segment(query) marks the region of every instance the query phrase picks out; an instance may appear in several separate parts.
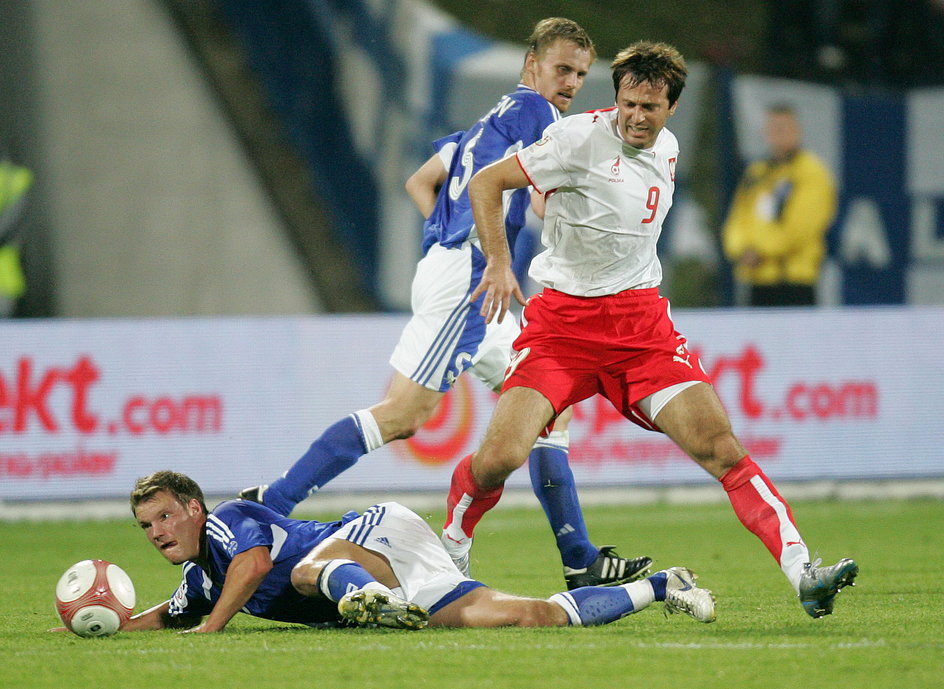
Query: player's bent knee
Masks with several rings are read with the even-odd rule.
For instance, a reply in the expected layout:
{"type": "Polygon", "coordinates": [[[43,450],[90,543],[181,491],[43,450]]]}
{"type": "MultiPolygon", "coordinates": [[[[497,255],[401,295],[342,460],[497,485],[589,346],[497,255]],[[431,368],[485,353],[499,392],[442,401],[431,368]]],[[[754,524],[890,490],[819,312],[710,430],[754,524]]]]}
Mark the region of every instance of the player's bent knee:
{"type": "Polygon", "coordinates": [[[524,464],[524,460],[519,462],[514,458],[510,458],[506,456],[485,454],[480,451],[473,457],[472,468],[472,474],[478,486],[485,489],[494,488],[504,483],[507,478],[517,469],[524,464]]]}
{"type": "Polygon", "coordinates": [[[693,458],[707,470],[718,478],[740,461],[747,452],[730,431],[723,431],[703,438],[691,451],[693,458]]]}
{"type": "Polygon", "coordinates": [[[724,469],[729,469],[739,462],[747,452],[734,435],[729,431],[716,437],[713,448],[713,453],[720,466],[724,469]]]}
{"type": "Polygon", "coordinates": [[[393,416],[389,416],[378,418],[378,424],[385,439],[407,439],[415,435],[425,422],[427,417],[408,415],[401,412],[393,416]]]}
{"type": "Polygon", "coordinates": [[[476,454],[475,461],[477,465],[492,472],[510,474],[525,464],[534,444],[516,443],[497,443],[493,442],[484,444],[476,454]]]}
{"type": "Polygon", "coordinates": [[[310,597],[320,594],[318,587],[318,579],[327,561],[309,557],[305,557],[293,567],[290,578],[293,587],[301,594],[310,597]]]}
{"type": "Polygon", "coordinates": [[[401,402],[396,399],[387,399],[372,410],[372,411],[384,437],[394,439],[406,439],[415,435],[431,417],[436,405],[420,404],[412,404],[407,400],[401,402]]]}

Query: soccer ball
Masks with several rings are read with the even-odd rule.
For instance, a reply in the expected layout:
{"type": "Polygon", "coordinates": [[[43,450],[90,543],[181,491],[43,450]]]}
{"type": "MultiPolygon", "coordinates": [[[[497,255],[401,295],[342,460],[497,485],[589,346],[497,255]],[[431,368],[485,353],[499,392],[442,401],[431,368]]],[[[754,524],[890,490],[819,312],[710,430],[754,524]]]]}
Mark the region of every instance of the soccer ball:
{"type": "Polygon", "coordinates": [[[82,637],[103,637],[115,634],[130,619],[135,603],[135,591],[131,579],[120,567],[105,560],[83,560],[70,567],[60,578],[56,587],[56,609],[63,623],[69,630],[82,637]]]}

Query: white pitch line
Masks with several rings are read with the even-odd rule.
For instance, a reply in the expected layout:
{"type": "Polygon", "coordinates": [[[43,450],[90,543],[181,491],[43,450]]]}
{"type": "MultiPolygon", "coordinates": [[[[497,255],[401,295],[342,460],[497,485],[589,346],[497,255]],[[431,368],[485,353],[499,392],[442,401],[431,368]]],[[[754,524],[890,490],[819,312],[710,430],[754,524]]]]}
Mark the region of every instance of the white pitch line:
{"type": "MultiPolygon", "coordinates": [[[[881,500],[929,498],[944,499],[944,479],[919,480],[857,481],[821,481],[810,483],[778,483],[778,491],[790,502],[827,499],[848,500],[881,500]]],[[[18,501],[0,500],[0,521],[58,521],[79,519],[94,520],[126,518],[133,521],[128,501],[124,498],[74,501],[18,501]]],[[[579,489],[582,505],[594,505],[705,504],[726,502],[726,495],[718,484],[696,486],[628,487],[601,488],[587,487],[579,489]]],[[[442,492],[356,493],[319,492],[299,505],[292,516],[303,518],[355,509],[362,510],[377,502],[394,500],[401,503],[423,516],[432,512],[439,514],[445,507],[446,488],[442,492]]],[[[516,507],[537,507],[538,503],[531,490],[510,488],[506,490],[496,509],[516,507]]],[[[209,508],[232,496],[206,496],[209,508]]]]}

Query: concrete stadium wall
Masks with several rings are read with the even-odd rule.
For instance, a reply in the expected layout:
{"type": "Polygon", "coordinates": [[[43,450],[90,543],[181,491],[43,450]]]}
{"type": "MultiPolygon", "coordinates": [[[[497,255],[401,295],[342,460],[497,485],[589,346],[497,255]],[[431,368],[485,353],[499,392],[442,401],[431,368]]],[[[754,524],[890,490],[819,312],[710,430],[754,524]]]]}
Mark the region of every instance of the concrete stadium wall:
{"type": "Polygon", "coordinates": [[[166,12],[155,0],[98,0],[89,3],[36,0],[30,4],[37,78],[42,187],[48,201],[58,315],[75,317],[246,314],[296,314],[320,311],[320,304],[240,146],[166,12]]]}

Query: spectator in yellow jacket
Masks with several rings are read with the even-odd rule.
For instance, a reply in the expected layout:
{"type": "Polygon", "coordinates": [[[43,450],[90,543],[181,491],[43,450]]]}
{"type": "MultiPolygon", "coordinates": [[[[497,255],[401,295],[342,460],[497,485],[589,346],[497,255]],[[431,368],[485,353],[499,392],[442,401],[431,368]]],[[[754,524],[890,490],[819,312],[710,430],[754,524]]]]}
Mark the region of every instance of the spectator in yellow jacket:
{"type": "Polygon", "coordinates": [[[19,244],[17,235],[23,214],[26,195],[33,182],[33,176],[31,171],[0,156],[0,317],[5,317],[13,314],[17,300],[24,294],[26,287],[20,260],[19,244]]]}
{"type": "Polygon", "coordinates": [[[813,305],[822,262],[825,254],[825,234],[836,216],[837,202],[836,185],[832,174],[816,155],[801,147],[802,130],[796,113],[790,105],[776,105],[768,108],[765,132],[770,158],[753,162],[747,169],[739,182],[722,234],[725,255],[735,265],[735,279],[749,288],[748,303],[753,306],[813,305]]]}

